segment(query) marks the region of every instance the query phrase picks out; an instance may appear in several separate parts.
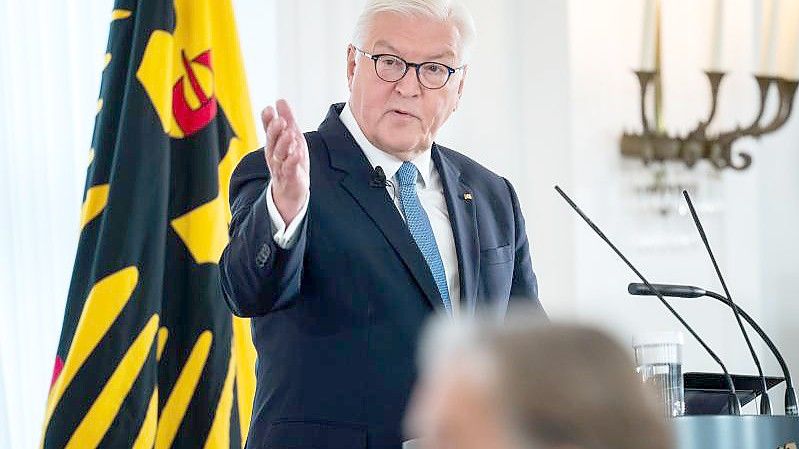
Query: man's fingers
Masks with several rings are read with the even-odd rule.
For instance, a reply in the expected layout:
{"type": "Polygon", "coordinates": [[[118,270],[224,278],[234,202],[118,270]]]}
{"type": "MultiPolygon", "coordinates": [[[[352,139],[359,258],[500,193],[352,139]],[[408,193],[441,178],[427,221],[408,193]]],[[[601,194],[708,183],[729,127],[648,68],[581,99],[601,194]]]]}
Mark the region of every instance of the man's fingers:
{"type": "Polygon", "coordinates": [[[299,157],[301,161],[305,161],[309,158],[308,151],[307,142],[303,133],[296,133],[296,142],[297,144],[296,149],[299,157]]]}
{"type": "Polygon", "coordinates": [[[288,130],[284,130],[279,137],[275,144],[272,157],[273,161],[280,163],[284,161],[289,154],[291,146],[293,142],[293,133],[288,130]]]}
{"type": "Polygon", "coordinates": [[[270,123],[266,130],[266,140],[267,138],[266,148],[267,158],[271,157],[273,155],[275,146],[277,141],[283,133],[285,126],[285,120],[279,117],[275,117],[270,123]]]}
{"type": "Polygon", "coordinates": [[[294,175],[298,166],[301,165],[301,161],[303,157],[301,152],[296,147],[296,143],[292,143],[292,146],[295,146],[293,150],[284,161],[281,168],[285,177],[290,177],[294,175]]]}
{"type": "Polygon", "coordinates": [[[274,118],[275,112],[271,106],[268,106],[262,110],[261,116],[262,122],[262,126],[266,135],[267,141],[264,147],[265,151],[269,151],[269,141],[268,141],[270,133],[269,131],[269,127],[272,122],[274,118]]]}
{"type": "Polygon", "coordinates": [[[276,112],[272,106],[267,106],[262,112],[261,117],[262,121],[262,125],[265,132],[267,141],[264,147],[265,149],[267,159],[271,150],[271,145],[270,138],[274,132],[270,130],[270,126],[275,122],[276,112]]]}
{"type": "Polygon", "coordinates": [[[266,132],[268,126],[275,116],[275,111],[271,105],[263,109],[261,116],[262,120],[263,128],[266,132]]]}
{"type": "Polygon", "coordinates": [[[288,157],[284,162],[281,168],[283,179],[292,181],[296,182],[301,180],[302,176],[302,170],[303,168],[300,159],[299,152],[296,151],[288,157]]]}
{"type": "Polygon", "coordinates": [[[292,129],[299,132],[299,129],[292,111],[290,107],[285,99],[281,99],[276,102],[276,107],[278,115],[282,118],[286,120],[287,126],[288,129],[292,129]]]}

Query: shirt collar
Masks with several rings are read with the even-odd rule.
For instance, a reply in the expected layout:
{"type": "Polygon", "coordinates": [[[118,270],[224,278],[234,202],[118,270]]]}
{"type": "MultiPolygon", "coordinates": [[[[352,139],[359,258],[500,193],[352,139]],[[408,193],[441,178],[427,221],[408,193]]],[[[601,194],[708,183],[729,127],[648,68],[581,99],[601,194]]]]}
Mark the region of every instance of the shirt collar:
{"type": "MultiPolygon", "coordinates": [[[[340,114],[341,121],[353,137],[372,166],[373,167],[380,166],[388,179],[392,179],[402,164],[402,160],[391,154],[381,150],[376,147],[367,139],[356,120],[350,108],[349,103],[346,103],[340,114]]],[[[429,186],[432,174],[431,154],[431,150],[428,149],[415,157],[411,162],[416,166],[421,176],[421,180],[425,186],[429,186]]]]}

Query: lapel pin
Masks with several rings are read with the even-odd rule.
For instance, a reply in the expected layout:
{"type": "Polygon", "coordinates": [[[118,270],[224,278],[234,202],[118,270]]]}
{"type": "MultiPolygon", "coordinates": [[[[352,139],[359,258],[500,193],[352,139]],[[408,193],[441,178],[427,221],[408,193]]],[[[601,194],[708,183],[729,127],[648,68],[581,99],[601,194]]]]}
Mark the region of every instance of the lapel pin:
{"type": "Polygon", "coordinates": [[[473,196],[472,193],[467,192],[463,194],[463,199],[468,202],[473,200],[473,196]]]}

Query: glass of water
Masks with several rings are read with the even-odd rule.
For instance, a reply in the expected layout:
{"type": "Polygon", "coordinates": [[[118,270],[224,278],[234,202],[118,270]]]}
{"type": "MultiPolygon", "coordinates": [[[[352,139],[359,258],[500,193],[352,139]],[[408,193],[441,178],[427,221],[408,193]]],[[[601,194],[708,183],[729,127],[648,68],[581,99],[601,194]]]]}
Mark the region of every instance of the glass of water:
{"type": "Polygon", "coordinates": [[[665,332],[648,332],[634,336],[632,345],[635,353],[636,370],[644,383],[652,387],[660,399],[663,406],[665,416],[670,417],[682,416],[685,412],[684,388],[682,373],[682,350],[684,342],[682,333],[673,331],[665,332]]]}

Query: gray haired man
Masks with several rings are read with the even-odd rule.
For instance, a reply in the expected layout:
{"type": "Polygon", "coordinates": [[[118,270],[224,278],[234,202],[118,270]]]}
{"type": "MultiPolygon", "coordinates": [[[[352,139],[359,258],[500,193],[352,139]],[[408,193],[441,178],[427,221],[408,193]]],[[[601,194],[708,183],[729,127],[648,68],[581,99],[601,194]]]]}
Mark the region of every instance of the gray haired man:
{"type": "Polygon", "coordinates": [[[367,2],[347,54],[348,103],[333,105],[318,131],[301,134],[288,104],[282,100],[264,110],[262,117],[267,136],[266,148],[246,155],[231,178],[231,239],[221,259],[221,286],[232,312],[252,318],[253,340],[258,353],[256,396],[248,448],[389,449],[402,446],[401,421],[416,374],[414,361],[418,335],[426,319],[436,313],[456,318],[484,311],[500,317],[518,303],[531,304],[540,309],[527,236],[518,200],[509,182],[457,152],[433,142],[438,131],[458,106],[467,74],[466,56],[474,31],[468,11],[447,0],[376,0],[367,2]]]}

